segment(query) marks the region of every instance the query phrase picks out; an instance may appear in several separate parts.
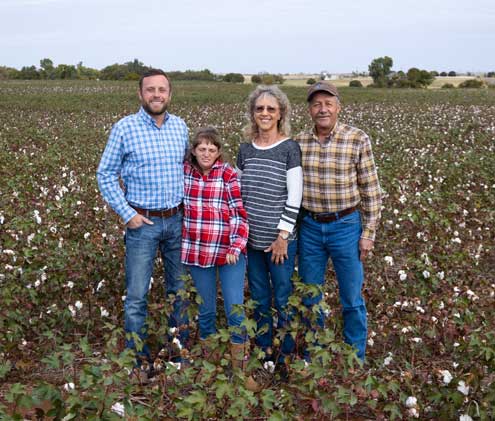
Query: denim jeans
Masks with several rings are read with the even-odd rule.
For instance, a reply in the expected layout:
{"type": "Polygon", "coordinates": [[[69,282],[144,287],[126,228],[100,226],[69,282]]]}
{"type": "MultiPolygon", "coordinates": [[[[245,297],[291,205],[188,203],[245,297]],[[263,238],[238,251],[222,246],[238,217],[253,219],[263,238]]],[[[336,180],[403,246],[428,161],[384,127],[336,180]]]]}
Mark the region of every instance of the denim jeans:
{"type": "MultiPolygon", "coordinates": [[[[288,243],[288,257],[283,264],[276,264],[271,261],[272,253],[267,253],[262,250],[255,250],[248,246],[248,264],[247,269],[249,289],[251,297],[257,304],[254,311],[254,315],[258,331],[263,330],[256,337],[256,344],[265,351],[272,346],[273,332],[272,301],[277,312],[277,328],[281,329],[287,326],[291,318],[291,313],[287,307],[289,297],[293,291],[292,275],[294,271],[295,257],[297,250],[297,239],[288,243]]],[[[290,334],[286,334],[283,339],[279,357],[280,361],[294,351],[295,345],[294,340],[290,334]]]]}
{"type": "MultiPolygon", "coordinates": [[[[146,330],[147,304],[147,297],[157,252],[159,248],[163,260],[164,276],[164,284],[167,297],[170,293],[175,296],[179,290],[184,289],[184,268],[181,262],[182,213],[180,212],[170,218],[152,217],[147,218],[153,221],[153,225],[143,224],[140,228],[126,230],[126,251],[125,264],[127,293],[124,305],[125,315],[125,333],[136,333],[143,342],[143,349],[137,353],[142,358],[150,359],[150,353],[146,342],[147,334],[146,330]]],[[[169,327],[178,327],[188,323],[186,308],[186,303],[176,295],[174,302],[173,311],[169,319],[169,327]]],[[[188,329],[180,331],[179,340],[183,343],[188,339],[188,329]]],[[[126,347],[135,349],[136,347],[133,339],[129,337],[126,341],[126,347]]]]}
{"type": "MultiPolygon", "coordinates": [[[[326,223],[317,222],[309,215],[304,216],[299,233],[299,273],[304,284],[324,285],[328,259],[331,258],[336,274],[338,284],[344,324],[344,341],[357,349],[357,356],[364,360],[367,336],[367,315],[364,299],[361,292],[364,278],[364,273],[359,251],[359,241],[362,230],[361,220],[359,210],[332,222],[326,223]]],[[[303,301],[306,306],[310,306],[321,303],[322,294],[314,297],[304,297],[303,301]]],[[[320,327],[324,326],[323,317],[320,311],[317,322],[320,327]]]]}
{"type": "Polygon", "coordinates": [[[195,286],[203,302],[199,306],[199,327],[200,339],[204,340],[210,335],[216,333],[216,311],[217,289],[217,270],[219,276],[224,303],[224,309],[229,327],[239,327],[231,334],[231,343],[240,344],[246,342],[247,338],[246,332],[244,327],[240,328],[241,324],[245,318],[244,310],[240,309],[233,311],[233,305],[242,305],[244,301],[244,286],[246,263],[246,257],[241,253],[237,263],[230,265],[228,264],[206,268],[192,265],[188,266],[195,286]]]}

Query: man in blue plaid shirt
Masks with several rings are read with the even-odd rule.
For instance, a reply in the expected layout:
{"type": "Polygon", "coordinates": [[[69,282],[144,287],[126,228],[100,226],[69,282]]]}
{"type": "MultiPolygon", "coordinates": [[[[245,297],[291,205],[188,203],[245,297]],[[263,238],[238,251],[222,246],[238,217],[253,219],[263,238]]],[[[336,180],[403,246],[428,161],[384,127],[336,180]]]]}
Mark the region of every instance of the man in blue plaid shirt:
{"type": "MultiPolygon", "coordinates": [[[[173,313],[169,321],[169,327],[179,327],[181,340],[187,340],[187,317],[183,300],[178,297],[178,292],[184,287],[182,277],[184,271],[181,262],[181,241],[183,186],[183,159],[188,146],[188,129],[183,119],[166,112],[171,99],[172,87],[167,75],[162,70],[152,69],[141,76],[138,93],[142,106],[137,113],[124,117],[113,126],[97,172],[98,185],[104,198],[126,224],[126,250],[125,265],[127,293],[124,306],[125,316],[126,347],[138,350],[138,366],[143,361],[151,361],[149,349],[146,342],[147,297],[156,254],[159,248],[163,261],[166,293],[175,297],[173,313]],[[136,334],[142,341],[142,347],[135,343],[136,334]]],[[[139,373],[139,381],[146,381],[148,372],[144,368],[139,373]]]]}

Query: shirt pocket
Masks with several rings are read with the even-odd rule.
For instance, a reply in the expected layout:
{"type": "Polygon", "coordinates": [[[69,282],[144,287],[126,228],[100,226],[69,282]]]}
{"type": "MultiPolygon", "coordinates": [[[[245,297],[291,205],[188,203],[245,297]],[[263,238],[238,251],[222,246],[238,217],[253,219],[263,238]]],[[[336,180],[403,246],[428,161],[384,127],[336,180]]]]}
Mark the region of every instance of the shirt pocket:
{"type": "Polygon", "coordinates": [[[352,182],[355,178],[355,164],[350,157],[338,158],[332,157],[328,157],[325,162],[325,177],[332,183],[338,185],[347,185],[352,182]]]}

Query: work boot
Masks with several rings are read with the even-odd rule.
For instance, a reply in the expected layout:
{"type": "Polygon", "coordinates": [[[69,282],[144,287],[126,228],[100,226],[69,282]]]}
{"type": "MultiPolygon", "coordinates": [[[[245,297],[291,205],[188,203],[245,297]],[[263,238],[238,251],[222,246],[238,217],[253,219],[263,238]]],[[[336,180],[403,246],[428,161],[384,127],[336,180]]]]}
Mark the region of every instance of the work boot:
{"type": "MultiPolygon", "coordinates": [[[[233,370],[240,369],[246,375],[247,362],[249,358],[248,356],[246,344],[239,344],[231,343],[231,362],[233,370]]],[[[256,380],[250,375],[246,378],[245,385],[246,389],[255,392],[259,392],[262,390],[262,386],[256,382],[256,380]]]]}

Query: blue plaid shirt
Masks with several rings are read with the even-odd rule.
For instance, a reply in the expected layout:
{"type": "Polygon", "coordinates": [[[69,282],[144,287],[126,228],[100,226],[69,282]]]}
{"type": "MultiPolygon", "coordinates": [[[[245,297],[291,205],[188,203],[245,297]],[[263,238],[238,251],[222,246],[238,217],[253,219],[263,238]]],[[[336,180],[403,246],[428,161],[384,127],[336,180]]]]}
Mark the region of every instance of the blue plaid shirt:
{"type": "Polygon", "coordinates": [[[103,197],[122,219],[126,223],[138,213],[130,206],[135,206],[147,209],[169,209],[182,203],[184,186],[183,179],[183,164],[184,156],[188,146],[188,129],[184,121],[178,117],[167,113],[164,122],[161,127],[157,126],[153,118],[141,107],[137,113],[125,117],[116,123],[112,129],[97,171],[98,184],[103,197]],[[122,178],[124,190],[120,187],[119,178],[122,178]]]}

